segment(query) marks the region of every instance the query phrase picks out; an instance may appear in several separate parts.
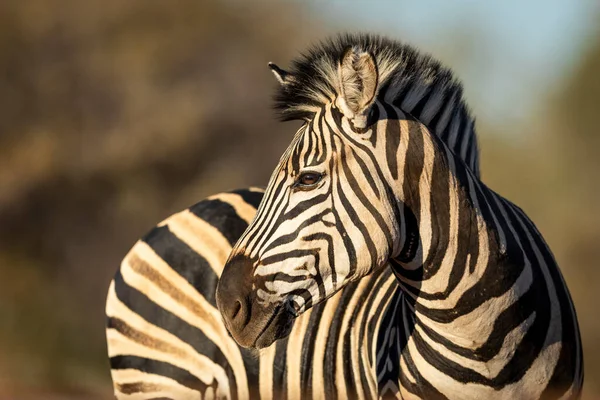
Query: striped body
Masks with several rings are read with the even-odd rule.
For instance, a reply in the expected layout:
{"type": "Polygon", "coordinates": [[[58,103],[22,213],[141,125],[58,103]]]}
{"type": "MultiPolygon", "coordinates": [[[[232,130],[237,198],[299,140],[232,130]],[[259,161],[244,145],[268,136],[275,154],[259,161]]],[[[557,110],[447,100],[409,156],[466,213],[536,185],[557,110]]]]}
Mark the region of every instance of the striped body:
{"type": "Polygon", "coordinates": [[[249,398],[249,382],[256,384],[258,370],[255,357],[249,350],[241,350],[227,333],[215,305],[215,289],[225,261],[233,244],[248,225],[262,196],[261,190],[244,190],[214,196],[168,218],[137,242],[124,259],[110,286],[107,301],[107,342],[115,393],[118,398],[197,398],[201,393],[207,398],[219,394],[216,398],[249,398]]]}
{"type": "Polygon", "coordinates": [[[231,248],[255,214],[255,209],[262,196],[262,190],[250,189],[216,195],[166,219],[137,243],[126,256],[110,287],[107,302],[107,340],[115,395],[119,398],[226,398],[239,399],[352,398],[359,394],[361,398],[376,398],[379,386],[377,376],[384,376],[385,365],[376,370],[376,362],[382,351],[377,339],[385,310],[399,298],[398,284],[389,270],[371,275],[303,314],[296,322],[290,336],[259,352],[239,347],[227,333],[216,308],[214,294],[217,280],[231,248]]]}
{"type": "Polygon", "coordinates": [[[581,346],[575,313],[569,293],[551,253],[533,224],[520,209],[488,188],[480,181],[477,145],[473,122],[461,97],[461,86],[438,64],[394,42],[363,36],[349,36],[314,50],[289,73],[271,65],[282,86],[278,106],[286,116],[305,120],[277,167],[265,192],[247,191],[217,195],[165,220],[132,248],[110,288],[107,306],[109,352],[116,394],[123,398],[252,398],[397,398],[452,399],[577,398],[583,381],[581,346]]]}
{"type": "MultiPolygon", "coordinates": [[[[216,299],[227,329],[242,347],[264,348],[292,333],[293,322],[316,306],[373,275],[393,273],[400,289],[392,287],[387,295],[391,299],[382,315],[372,308],[367,311],[379,319],[376,348],[365,349],[374,352],[379,395],[394,395],[409,399],[497,399],[578,398],[583,380],[583,360],[576,313],[566,285],[545,240],[522,210],[487,187],[479,178],[473,125],[455,82],[440,66],[401,44],[369,35],[346,35],[317,46],[296,61],[291,72],[275,71],[282,85],[277,104],[284,114],[305,120],[274,170],[255,218],[232,250],[218,284],[216,299]],[[460,145],[449,139],[457,129],[463,133],[460,145]]],[[[345,363],[365,355],[359,345],[348,354],[338,354],[345,363]]],[[[347,382],[372,379],[372,375],[358,372],[345,378],[347,382]]],[[[354,312],[364,304],[348,306],[354,312]]],[[[350,336],[350,341],[365,338],[350,336]]]]}

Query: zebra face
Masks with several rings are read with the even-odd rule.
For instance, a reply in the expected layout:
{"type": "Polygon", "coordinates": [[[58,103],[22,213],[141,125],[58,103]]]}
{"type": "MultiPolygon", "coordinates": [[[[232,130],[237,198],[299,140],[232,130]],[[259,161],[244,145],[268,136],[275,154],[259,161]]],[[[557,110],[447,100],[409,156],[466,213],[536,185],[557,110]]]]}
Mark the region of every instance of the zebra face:
{"type": "Polygon", "coordinates": [[[234,247],[221,277],[217,291],[217,302],[227,327],[234,338],[242,347],[267,347],[276,340],[289,334],[295,317],[312,306],[330,297],[346,285],[383,266],[394,250],[398,230],[395,203],[387,182],[388,171],[381,171],[376,160],[385,152],[386,129],[378,129],[377,112],[371,113],[372,109],[383,109],[371,93],[367,110],[361,109],[348,112],[349,99],[339,98],[322,108],[299,130],[274,171],[255,218],[234,247]]]}

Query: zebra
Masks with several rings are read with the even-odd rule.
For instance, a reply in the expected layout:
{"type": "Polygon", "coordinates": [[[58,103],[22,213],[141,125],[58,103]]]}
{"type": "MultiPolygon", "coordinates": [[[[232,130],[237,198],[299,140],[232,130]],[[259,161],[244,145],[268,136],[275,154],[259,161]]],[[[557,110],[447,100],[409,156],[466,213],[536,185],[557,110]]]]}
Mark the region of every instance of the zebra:
{"type": "Polygon", "coordinates": [[[460,85],[438,62],[401,43],[373,34],[340,35],[316,45],[295,61],[289,71],[270,65],[280,84],[275,103],[283,119],[303,122],[274,170],[252,222],[233,247],[217,284],[216,303],[228,331],[240,346],[277,352],[284,338],[288,336],[286,382],[308,398],[372,398],[385,395],[408,399],[579,398],[583,381],[583,361],[578,323],[569,291],[552,254],[537,228],[521,209],[486,186],[480,179],[474,122],[462,96],[460,85]]]}
{"type": "MultiPolygon", "coordinates": [[[[363,303],[367,307],[382,310],[391,293],[397,286],[396,280],[389,270],[363,278],[361,285],[349,285],[338,294],[298,317],[290,336],[293,340],[284,339],[257,355],[240,348],[241,360],[220,320],[214,318],[216,311],[214,292],[217,280],[231,248],[252,219],[263,194],[260,189],[252,188],[212,196],[189,208],[168,218],[137,242],[124,259],[110,286],[107,302],[107,342],[115,394],[118,398],[195,397],[199,393],[209,398],[217,392],[227,398],[294,398],[299,394],[317,399],[339,392],[342,398],[352,392],[323,372],[339,362],[338,353],[348,351],[347,347],[338,348],[336,338],[348,337],[348,318],[355,320],[359,315],[362,323],[354,323],[355,328],[372,332],[371,326],[378,317],[360,310],[345,317],[340,306],[363,303]],[[185,361],[190,359],[203,359],[201,366],[185,361]],[[214,317],[194,317],[199,311],[214,317]],[[376,295],[380,291],[388,296],[376,295]]],[[[462,122],[447,140],[457,154],[469,155],[470,165],[475,172],[479,168],[476,138],[463,103],[457,102],[450,111],[462,122]]],[[[286,73],[274,64],[269,64],[281,84],[286,73]]],[[[455,84],[452,89],[456,98],[461,98],[462,88],[455,84]]],[[[374,389],[373,380],[359,382],[370,391],[374,389]]],[[[415,75],[412,84],[416,89],[425,82],[415,75]]],[[[410,52],[410,65],[421,60],[410,52]]],[[[439,65],[437,74],[448,74],[439,65]]]]}
{"type": "MultiPolygon", "coordinates": [[[[254,188],[250,193],[242,191],[214,196],[168,219],[135,245],[123,262],[110,288],[107,303],[107,338],[115,393],[119,398],[194,397],[200,392],[209,398],[217,392],[231,398],[293,398],[300,394],[305,398],[350,397],[357,390],[367,393],[375,388],[381,392],[394,385],[391,380],[384,386],[387,362],[381,358],[384,347],[369,357],[377,356],[376,382],[367,374],[352,385],[363,385],[358,389],[346,384],[348,372],[344,364],[349,351],[348,340],[369,331],[371,343],[388,343],[373,336],[374,329],[382,320],[378,319],[391,303],[390,295],[396,293],[398,284],[390,269],[382,269],[348,285],[331,298],[316,305],[296,318],[289,340],[284,338],[257,355],[240,348],[242,362],[235,351],[223,351],[231,342],[215,318],[207,321],[192,316],[200,311],[215,315],[214,288],[228,252],[253,217],[255,208],[263,195],[254,188]],[[189,358],[205,360],[199,365],[189,362],[189,358]],[[207,363],[206,359],[218,361],[214,364],[207,363]],[[338,345],[339,338],[343,338],[344,344],[338,345]],[[207,328],[213,335],[203,333],[207,328]]],[[[455,129],[441,138],[453,151],[466,161],[474,174],[478,175],[477,148],[471,121],[462,102],[456,100],[451,111],[447,105],[446,111],[461,121],[455,129]]],[[[406,48],[410,62],[407,69],[414,77],[404,76],[415,88],[432,80],[415,78],[415,65],[424,65],[422,57],[406,48]]],[[[276,66],[270,65],[281,84],[287,79],[287,73],[276,66]]],[[[461,99],[460,85],[454,85],[452,97],[461,99]]],[[[448,73],[436,63],[438,76],[448,73]]],[[[414,90],[405,89],[406,94],[412,94],[414,90]]],[[[417,108],[412,115],[421,116],[417,108]]]]}

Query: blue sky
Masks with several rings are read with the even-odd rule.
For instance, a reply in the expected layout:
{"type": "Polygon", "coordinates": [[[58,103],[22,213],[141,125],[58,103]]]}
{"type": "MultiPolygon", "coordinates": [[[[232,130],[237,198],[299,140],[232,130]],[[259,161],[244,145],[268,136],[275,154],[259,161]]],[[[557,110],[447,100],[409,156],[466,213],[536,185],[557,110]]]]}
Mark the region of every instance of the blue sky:
{"type": "Polygon", "coordinates": [[[541,96],[559,90],[562,80],[578,62],[586,47],[591,45],[600,31],[600,2],[593,0],[532,0],[476,1],[472,0],[430,1],[373,0],[369,1],[347,0],[310,0],[311,7],[348,30],[366,30],[380,32],[399,38],[435,55],[453,68],[464,83],[468,100],[478,117],[496,121],[520,121],[539,104],[541,96]]]}

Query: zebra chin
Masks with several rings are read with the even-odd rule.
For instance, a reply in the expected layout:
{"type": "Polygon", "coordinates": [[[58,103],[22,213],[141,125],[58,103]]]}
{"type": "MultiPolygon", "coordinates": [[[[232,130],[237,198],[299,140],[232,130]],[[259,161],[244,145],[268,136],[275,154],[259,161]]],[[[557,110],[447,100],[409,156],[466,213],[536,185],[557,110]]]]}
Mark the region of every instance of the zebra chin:
{"type": "Polygon", "coordinates": [[[271,345],[277,340],[287,337],[291,332],[295,318],[296,317],[288,312],[287,307],[279,306],[271,315],[264,327],[258,334],[255,339],[253,345],[249,346],[258,349],[268,347],[271,345]]]}

